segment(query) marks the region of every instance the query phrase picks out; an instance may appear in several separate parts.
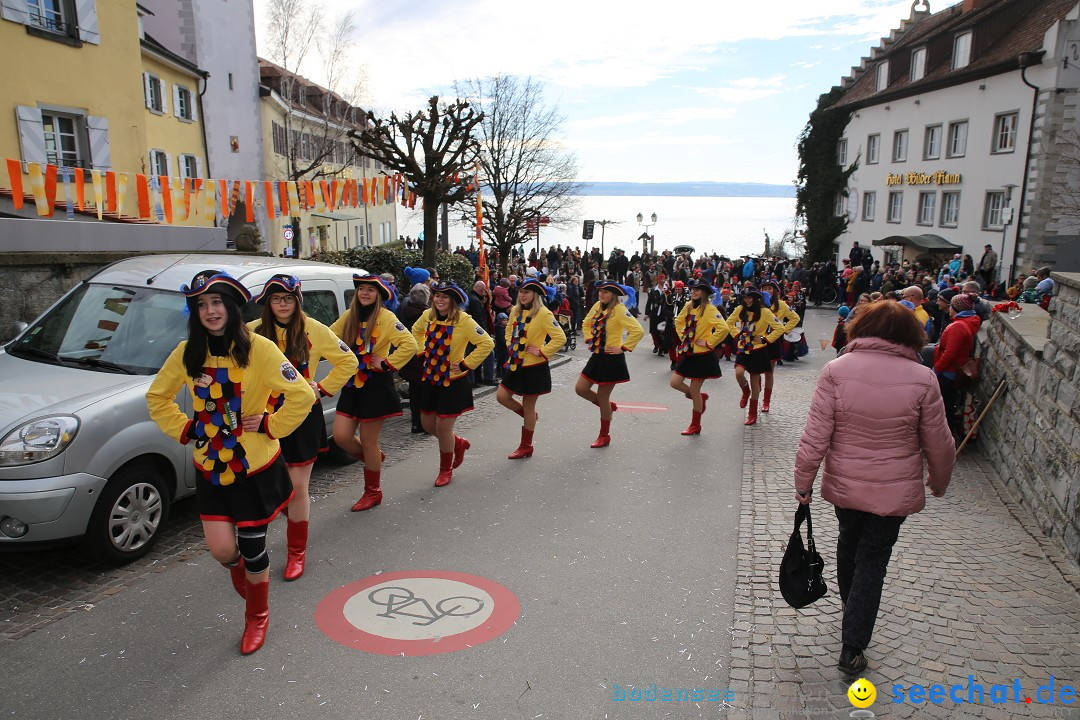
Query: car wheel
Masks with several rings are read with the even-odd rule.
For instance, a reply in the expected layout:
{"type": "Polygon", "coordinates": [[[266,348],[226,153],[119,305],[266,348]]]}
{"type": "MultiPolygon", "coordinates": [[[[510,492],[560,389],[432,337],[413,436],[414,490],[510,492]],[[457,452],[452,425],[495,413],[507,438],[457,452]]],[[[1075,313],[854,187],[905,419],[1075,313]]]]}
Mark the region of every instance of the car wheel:
{"type": "Polygon", "coordinates": [[[87,549],[94,558],[109,565],[121,565],[132,562],[146,554],[155,544],[168,517],[169,495],[166,484],[159,471],[151,463],[138,463],[121,468],[107,483],[91,515],[85,540],[87,549]]]}

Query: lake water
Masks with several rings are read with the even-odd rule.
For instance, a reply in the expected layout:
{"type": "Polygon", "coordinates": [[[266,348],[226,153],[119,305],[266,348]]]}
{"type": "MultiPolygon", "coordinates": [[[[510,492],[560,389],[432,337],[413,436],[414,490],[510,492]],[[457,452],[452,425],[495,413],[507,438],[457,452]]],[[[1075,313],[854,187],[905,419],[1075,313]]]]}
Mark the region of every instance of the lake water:
{"type": "MultiPolygon", "coordinates": [[[[596,226],[593,241],[582,241],[582,220],[611,220],[604,233],[604,254],[616,247],[623,248],[630,254],[642,248],[638,238],[645,229],[635,221],[639,211],[647,220],[654,212],[659,217],[649,232],[655,236],[656,251],[684,244],[693,246],[698,253],[707,252],[730,256],[763,252],[766,231],[774,242],[792,229],[795,207],[795,198],[749,197],[581,196],[576,221],[566,228],[544,227],[540,229],[540,246],[545,249],[557,245],[586,248],[601,245],[601,226],[596,226]]],[[[472,228],[461,223],[461,209],[450,213],[449,237],[451,249],[461,245],[467,247],[472,240],[472,228]]],[[[398,208],[398,233],[415,237],[422,231],[422,216],[418,209],[411,211],[398,208]]],[[[535,237],[524,245],[530,249],[536,247],[535,237]]]]}

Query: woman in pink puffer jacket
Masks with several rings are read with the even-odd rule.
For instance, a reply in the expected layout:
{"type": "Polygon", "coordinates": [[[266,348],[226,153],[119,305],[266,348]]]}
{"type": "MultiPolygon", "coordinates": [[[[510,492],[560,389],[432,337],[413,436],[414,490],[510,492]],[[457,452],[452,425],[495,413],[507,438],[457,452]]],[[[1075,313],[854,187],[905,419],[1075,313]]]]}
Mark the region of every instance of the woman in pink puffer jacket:
{"type": "Polygon", "coordinates": [[[913,312],[893,301],[880,301],[864,307],[847,329],[848,342],[842,355],[823,367],[796,455],[795,482],[799,503],[810,503],[814,479],[823,461],[821,496],[834,505],[839,524],[837,551],[837,575],[844,612],[839,669],[856,676],[868,665],[863,651],[869,644],[879,606],[887,566],[903,520],[925,507],[923,464],[925,458],[929,477],[924,481],[936,498],[944,495],[955,463],[955,445],[948,427],[938,381],[932,370],[920,364],[918,352],[927,340],[913,312]]]}

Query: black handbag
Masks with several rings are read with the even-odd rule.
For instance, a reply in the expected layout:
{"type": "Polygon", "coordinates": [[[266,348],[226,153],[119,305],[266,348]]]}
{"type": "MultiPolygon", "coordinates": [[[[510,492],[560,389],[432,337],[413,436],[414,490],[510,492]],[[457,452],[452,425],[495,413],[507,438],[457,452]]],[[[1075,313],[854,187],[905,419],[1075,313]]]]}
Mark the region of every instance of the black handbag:
{"type": "Polygon", "coordinates": [[[809,605],[827,594],[827,587],[823,577],[824,561],[816,549],[812,531],[812,524],[809,506],[800,504],[795,516],[795,524],[780,566],[779,583],[782,596],[791,607],[798,609],[809,605]],[[807,529],[807,538],[805,547],[801,536],[800,527],[805,519],[807,529]]]}

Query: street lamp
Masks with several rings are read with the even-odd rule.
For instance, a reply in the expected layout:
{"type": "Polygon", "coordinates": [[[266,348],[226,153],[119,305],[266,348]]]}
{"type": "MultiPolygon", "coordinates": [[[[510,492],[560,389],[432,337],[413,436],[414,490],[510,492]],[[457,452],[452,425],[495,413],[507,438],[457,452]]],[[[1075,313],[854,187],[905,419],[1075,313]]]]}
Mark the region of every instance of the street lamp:
{"type": "MultiPolygon", "coordinates": [[[[1003,186],[1004,193],[1001,213],[1002,229],[1001,249],[998,258],[998,264],[996,269],[996,273],[999,283],[1002,281],[1002,271],[1004,255],[1004,248],[1008,228],[1013,219],[1013,209],[1011,205],[1012,190],[1017,187],[1017,185],[1010,183],[1003,186]]],[[[1007,286],[1009,278],[1005,276],[1004,280],[1007,286]]],[[[1012,266],[1010,264],[1009,269],[1010,275],[1012,266]]]]}
{"type": "Polygon", "coordinates": [[[645,227],[645,235],[649,236],[649,246],[645,247],[645,240],[643,237],[643,253],[654,251],[654,238],[649,233],[649,228],[657,223],[657,215],[655,212],[651,214],[651,222],[647,223],[643,222],[644,218],[641,212],[639,212],[636,217],[637,223],[645,227]]]}

